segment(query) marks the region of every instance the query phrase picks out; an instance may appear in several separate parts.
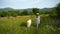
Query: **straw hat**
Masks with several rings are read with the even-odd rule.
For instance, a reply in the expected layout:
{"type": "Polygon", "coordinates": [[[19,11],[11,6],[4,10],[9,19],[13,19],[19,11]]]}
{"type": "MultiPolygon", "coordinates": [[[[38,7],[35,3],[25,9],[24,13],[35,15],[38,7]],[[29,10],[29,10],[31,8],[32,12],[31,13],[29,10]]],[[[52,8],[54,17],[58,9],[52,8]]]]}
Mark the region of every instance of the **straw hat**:
{"type": "Polygon", "coordinates": [[[39,13],[35,13],[38,15],[39,15],[39,13]]]}

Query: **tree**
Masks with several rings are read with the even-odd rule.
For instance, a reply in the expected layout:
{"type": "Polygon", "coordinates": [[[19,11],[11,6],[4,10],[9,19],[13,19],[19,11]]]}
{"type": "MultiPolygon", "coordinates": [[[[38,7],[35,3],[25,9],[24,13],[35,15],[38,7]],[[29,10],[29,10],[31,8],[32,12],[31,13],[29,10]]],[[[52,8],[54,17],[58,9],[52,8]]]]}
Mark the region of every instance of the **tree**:
{"type": "Polygon", "coordinates": [[[60,16],[60,3],[58,3],[56,8],[57,16],[60,16]]]}
{"type": "Polygon", "coordinates": [[[39,9],[37,8],[33,8],[32,10],[34,14],[39,13],[39,9]]]}
{"type": "Polygon", "coordinates": [[[26,10],[25,10],[20,14],[23,15],[28,15],[28,11],[26,10]]]}
{"type": "Polygon", "coordinates": [[[50,16],[57,16],[56,9],[54,8],[49,12],[50,16]]]}

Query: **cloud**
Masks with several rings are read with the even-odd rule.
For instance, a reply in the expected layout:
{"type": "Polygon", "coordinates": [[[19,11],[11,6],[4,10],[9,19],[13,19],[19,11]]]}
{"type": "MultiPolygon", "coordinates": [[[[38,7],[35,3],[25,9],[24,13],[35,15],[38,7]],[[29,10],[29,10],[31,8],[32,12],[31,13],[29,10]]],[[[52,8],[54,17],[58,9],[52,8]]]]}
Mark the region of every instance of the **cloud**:
{"type": "Polygon", "coordinates": [[[3,0],[1,1],[8,2],[26,2],[37,3],[41,2],[43,0],[3,0]]]}
{"type": "Polygon", "coordinates": [[[26,2],[28,0],[3,0],[1,1],[8,2],[26,2]]]}
{"type": "Polygon", "coordinates": [[[33,3],[39,3],[44,0],[33,0],[33,3]]]}

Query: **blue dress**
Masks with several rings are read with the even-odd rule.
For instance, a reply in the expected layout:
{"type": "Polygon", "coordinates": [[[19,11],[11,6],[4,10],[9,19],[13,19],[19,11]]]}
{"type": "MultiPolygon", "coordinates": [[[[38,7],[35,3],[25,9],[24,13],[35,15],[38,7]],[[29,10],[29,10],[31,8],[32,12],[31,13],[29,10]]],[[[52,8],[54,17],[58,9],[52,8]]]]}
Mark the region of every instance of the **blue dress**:
{"type": "Polygon", "coordinates": [[[40,24],[40,16],[39,16],[37,17],[36,18],[36,24],[40,24]]]}

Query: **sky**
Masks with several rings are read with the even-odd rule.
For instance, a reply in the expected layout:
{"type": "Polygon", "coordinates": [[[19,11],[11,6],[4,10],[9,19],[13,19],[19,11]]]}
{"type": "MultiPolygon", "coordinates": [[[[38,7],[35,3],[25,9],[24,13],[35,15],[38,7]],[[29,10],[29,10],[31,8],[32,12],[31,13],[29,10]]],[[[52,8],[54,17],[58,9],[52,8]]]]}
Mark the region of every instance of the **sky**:
{"type": "Polygon", "coordinates": [[[20,9],[33,8],[42,8],[40,9],[45,8],[51,8],[56,6],[60,1],[60,0],[0,0],[0,8],[4,8],[8,7],[16,9],[20,9]]]}

